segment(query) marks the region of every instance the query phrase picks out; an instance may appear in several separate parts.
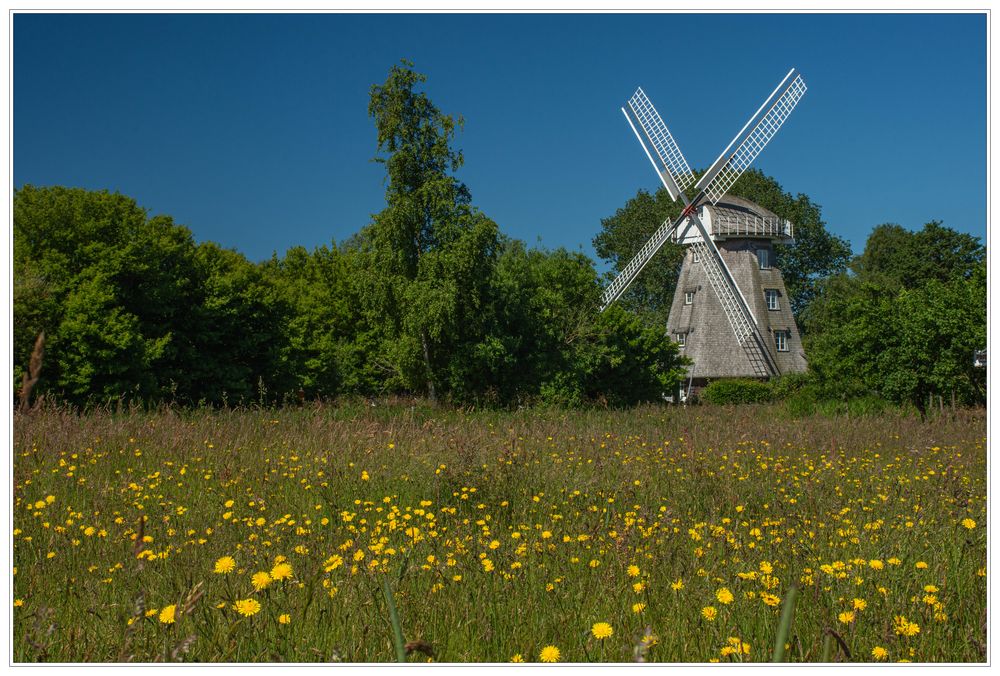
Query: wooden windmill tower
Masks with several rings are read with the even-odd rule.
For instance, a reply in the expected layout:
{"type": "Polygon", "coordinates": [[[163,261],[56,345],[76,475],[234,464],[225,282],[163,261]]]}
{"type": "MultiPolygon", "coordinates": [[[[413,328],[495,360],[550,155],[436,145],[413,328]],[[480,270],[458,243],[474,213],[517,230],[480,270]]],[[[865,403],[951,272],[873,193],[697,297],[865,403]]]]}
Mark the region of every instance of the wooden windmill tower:
{"type": "Polygon", "coordinates": [[[806,362],[780,273],[774,266],[773,243],[793,240],[793,225],[757,205],[726,193],[781,127],[807,89],[802,77],[792,69],[697,183],[678,145],[642,89],[638,89],[622,110],[672,199],[681,199],[685,207],[676,220],[664,222],[604,292],[602,310],[618,299],[667,240],[688,246],[668,321],[668,332],[694,364],[689,367],[687,394],[714,378],[733,377],[770,378],[784,373],[805,371],[806,362]],[[690,201],[684,191],[693,184],[696,197],[690,201]]]}

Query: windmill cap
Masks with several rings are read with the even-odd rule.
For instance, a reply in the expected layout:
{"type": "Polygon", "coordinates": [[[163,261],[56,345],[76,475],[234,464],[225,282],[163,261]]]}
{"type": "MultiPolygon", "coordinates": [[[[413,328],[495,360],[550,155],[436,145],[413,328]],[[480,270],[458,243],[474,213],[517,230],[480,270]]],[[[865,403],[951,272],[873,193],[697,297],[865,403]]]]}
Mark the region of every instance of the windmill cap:
{"type": "Polygon", "coordinates": [[[734,218],[750,216],[755,216],[762,219],[771,219],[782,220],[779,216],[767,209],[755,203],[743,198],[728,194],[725,194],[714,206],[709,204],[705,207],[711,210],[714,216],[719,216],[725,218],[734,218]]]}

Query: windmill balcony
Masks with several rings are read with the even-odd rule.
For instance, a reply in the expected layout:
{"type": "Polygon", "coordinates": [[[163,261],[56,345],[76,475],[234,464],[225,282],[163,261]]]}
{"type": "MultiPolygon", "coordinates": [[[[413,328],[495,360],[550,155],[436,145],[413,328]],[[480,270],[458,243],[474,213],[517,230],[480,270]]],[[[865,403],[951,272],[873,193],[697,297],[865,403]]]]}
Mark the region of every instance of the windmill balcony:
{"type": "Polygon", "coordinates": [[[717,216],[711,220],[710,234],[719,237],[753,237],[783,239],[794,239],[794,229],[792,224],[789,220],[776,217],[762,217],[755,215],[741,215],[735,216],[717,216]]]}
{"type": "MultiPolygon", "coordinates": [[[[766,239],[774,241],[791,242],[794,238],[794,227],[791,222],[743,198],[727,195],[716,204],[703,204],[698,209],[698,218],[712,239],[716,241],[741,238],[750,239],[766,239]]],[[[673,241],[685,245],[694,244],[701,240],[701,235],[687,217],[672,234],[673,241]]]]}

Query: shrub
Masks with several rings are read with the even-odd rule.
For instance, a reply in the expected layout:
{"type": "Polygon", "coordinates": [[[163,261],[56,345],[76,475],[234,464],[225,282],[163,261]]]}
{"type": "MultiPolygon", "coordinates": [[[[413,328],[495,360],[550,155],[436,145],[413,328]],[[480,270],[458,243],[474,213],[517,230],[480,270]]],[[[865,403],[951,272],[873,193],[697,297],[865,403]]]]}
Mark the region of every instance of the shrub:
{"type": "Polygon", "coordinates": [[[722,405],[733,404],[762,403],[769,401],[773,395],[771,385],[767,382],[745,379],[722,379],[710,383],[700,394],[700,398],[707,403],[722,405]]]}

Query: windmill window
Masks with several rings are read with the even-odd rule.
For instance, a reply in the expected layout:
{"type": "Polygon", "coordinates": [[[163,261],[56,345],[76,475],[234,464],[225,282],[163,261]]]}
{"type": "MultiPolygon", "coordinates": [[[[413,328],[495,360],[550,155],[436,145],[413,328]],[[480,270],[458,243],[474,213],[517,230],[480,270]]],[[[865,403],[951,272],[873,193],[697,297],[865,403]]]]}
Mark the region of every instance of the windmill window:
{"type": "Polygon", "coordinates": [[[778,294],[778,290],[774,289],[765,289],[765,297],[768,310],[779,310],[778,294]]]}
{"type": "Polygon", "coordinates": [[[675,333],[677,344],[681,347],[686,347],[686,340],[687,332],[675,333]]]}
{"type": "Polygon", "coordinates": [[[789,332],[785,330],[774,331],[775,344],[777,351],[782,352],[788,351],[788,342],[789,332]]]}
{"type": "Polygon", "coordinates": [[[763,270],[771,268],[771,264],[770,260],[769,249],[761,248],[756,251],[759,264],[759,268],[763,270]]]}
{"type": "Polygon", "coordinates": [[[696,263],[700,262],[700,255],[697,251],[693,251],[692,253],[693,257],[693,262],[696,263]]]}
{"type": "Polygon", "coordinates": [[[692,305],[695,291],[685,291],[685,297],[684,301],[685,305],[692,305]]]}

